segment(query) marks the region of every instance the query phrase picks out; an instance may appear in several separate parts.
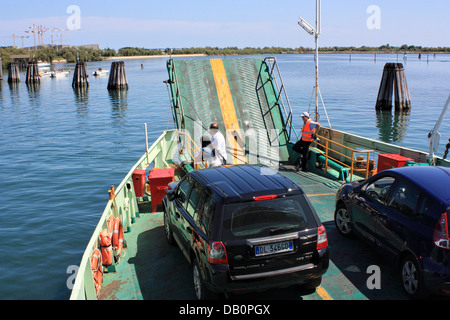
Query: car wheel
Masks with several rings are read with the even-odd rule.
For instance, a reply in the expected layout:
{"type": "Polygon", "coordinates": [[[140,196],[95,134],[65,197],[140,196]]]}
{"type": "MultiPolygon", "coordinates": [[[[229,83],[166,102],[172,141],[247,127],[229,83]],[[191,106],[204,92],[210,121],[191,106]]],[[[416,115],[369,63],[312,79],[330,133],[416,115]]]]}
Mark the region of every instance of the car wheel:
{"type": "Polygon", "coordinates": [[[335,216],[334,218],[337,229],[341,234],[345,236],[349,236],[352,234],[352,230],[351,221],[350,215],[344,203],[339,203],[336,208],[335,212],[335,216]]]}
{"type": "Polygon", "coordinates": [[[299,290],[303,293],[301,294],[311,294],[315,292],[317,287],[320,286],[322,279],[322,277],[320,277],[320,278],[312,280],[309,281],[309,282],[298,286],[299,290]]]}
{"type": "Polygon", "coordinates": [[[404,291],[410,298],[415,299],[422,298],[425,294],[425,290],[423,278],[421,273],[420,268],[416,260],[412,255],[408,255],[402,260],[400,268],[402,287],[404,291]]]}
{"type": "Polygon", "coordinates": [[[193,265],[193,281],[196,298],[199,300],[208,300],[216,298],[218,296],[208,290],[205,286],[201,276],[201,271],[199,266],[197,260],[194,260],[193,265]]]}
{"type": "Polygon", "coordinates": [[[201,281],[200,269],[199,269],[197,261],[194,261],[193,268],[193,282],[194,286],[195,294],[198,300],[200,300],[204,299],[204,286],[202,280],[201,281]]]}
{"type": "Polygon", "coordinates": [[[166,239],[169,245],[174,245],[173,233],[172,232],[169,219],[169,215],[167,211],[166,207],[164,207],[164,228],[166,239]]]}

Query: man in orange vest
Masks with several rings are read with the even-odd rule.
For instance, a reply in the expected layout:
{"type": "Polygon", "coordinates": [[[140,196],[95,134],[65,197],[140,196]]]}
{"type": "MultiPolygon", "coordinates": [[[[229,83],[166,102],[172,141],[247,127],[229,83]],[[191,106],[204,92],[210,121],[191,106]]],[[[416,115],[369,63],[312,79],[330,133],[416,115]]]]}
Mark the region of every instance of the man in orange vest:
{"type": "MultiPolygon", "coordinates": [[[[301,139],[293,146],[293,150],[298,153],[300,153],[302,157],[301,166],[302,171],[306,171],[306,166],[309,148],[311,142],[317,138],[317,134],[320,128],[320,124],[311,120],[308,112],[303,112],[301,115],[303,121],[302,134],[301,139]]],[[[296,170],[298,171],[300,168],[299,161],[300,163],[300,156],[296,162],[296,170]]]]}

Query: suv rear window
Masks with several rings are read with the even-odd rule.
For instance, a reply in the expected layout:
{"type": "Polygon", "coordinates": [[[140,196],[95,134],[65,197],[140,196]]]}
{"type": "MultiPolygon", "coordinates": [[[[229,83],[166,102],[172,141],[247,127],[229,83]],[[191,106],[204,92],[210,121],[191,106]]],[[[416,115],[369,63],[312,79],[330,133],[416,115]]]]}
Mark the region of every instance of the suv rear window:
{"type": "Polygon", "coordinates": [[[223,240],[245,239],[250,238],[264,237],[307,229],[317,227],[314,217],[307,203],[303,196],[298,195],[285,198],[278,198],[270,200],[246,202],[226,205],[225,208],[223,226],[223,240]]]}

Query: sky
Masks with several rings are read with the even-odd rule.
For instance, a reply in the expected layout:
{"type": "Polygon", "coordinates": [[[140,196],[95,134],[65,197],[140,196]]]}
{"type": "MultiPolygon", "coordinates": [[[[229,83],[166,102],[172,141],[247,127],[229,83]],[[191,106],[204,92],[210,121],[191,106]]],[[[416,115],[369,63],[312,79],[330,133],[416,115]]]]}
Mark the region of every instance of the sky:
{"type": "MultiPolygon", "coordinates": [[[[34,25],[40,25],[55,30],[44,33],[44,44],[50,44],[52,34],[54,44],[59,44],[62,35],[62,43],[71,45],[98,44],[101,49],[108,48],[118,49],[124,47],[163,48],[216,47],[285,47],[289,48],[314,47],[314,37],[305,32],[297,23],[300,16],[314,26],[315,20],[315,0],[221,0],[169,0],[165,1],[115,0],[102,1],[98,0],[71,0],[5,1],[0,5],[0,46],[13,46],[13,35],[17,47],[34,45],[33,33],[25,33],[34,25]]],[[[383,45],[400,46],[404,44],[428,47],[450,47],[450,0],[321,0],[321,32],[318,45],[322,47],[343,46],[370,46],[377,47],[383,45]]]]}

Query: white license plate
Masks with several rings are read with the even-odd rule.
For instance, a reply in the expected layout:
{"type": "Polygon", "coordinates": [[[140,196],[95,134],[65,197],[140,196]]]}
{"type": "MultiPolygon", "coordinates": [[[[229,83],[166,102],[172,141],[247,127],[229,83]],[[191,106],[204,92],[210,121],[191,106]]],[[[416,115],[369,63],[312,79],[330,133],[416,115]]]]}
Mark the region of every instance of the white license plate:
{"type": "Polygon", "coordinates": [[[287,242],[282,242],[263,245],[259,245],[255,246],[255,256],[261,256],[278,253],[285,252],[293,251],[293,241],[285,241],[287,242]]]}

